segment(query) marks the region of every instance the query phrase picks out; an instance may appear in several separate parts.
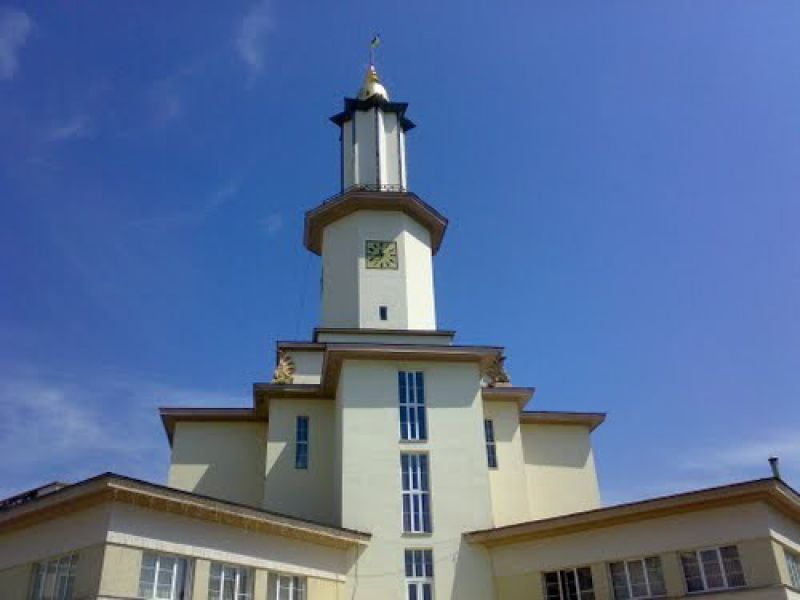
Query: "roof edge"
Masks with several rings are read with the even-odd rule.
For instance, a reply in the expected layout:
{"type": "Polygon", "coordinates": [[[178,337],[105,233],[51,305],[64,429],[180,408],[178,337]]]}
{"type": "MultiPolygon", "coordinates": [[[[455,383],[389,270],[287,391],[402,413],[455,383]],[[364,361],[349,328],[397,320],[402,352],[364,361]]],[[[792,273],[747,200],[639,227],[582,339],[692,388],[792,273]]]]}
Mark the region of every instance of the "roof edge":
{"type": "Polygon", "coordinates": [[[466,532],[463,537],[470,543],[478,543],[490,547],[542,538],[554,537],[587,530],[605,528],[624,523],[642,521],[680,513],[693,512],[753,501],[765,501],[800,520],[800,495],[783,481],[775,478],[763,478],[653,498],[564,515],[514,524],[496,528],[466,532]]]}
{"type": "Polygon", "coordinates": [[[526,424],[549,425],[568,425],[587,426],[591,433],[604,422],[606,418],[606,413],[598,412],[546,411],[548,410],[540,410],[538,411],[521,411],[520,416],[520,424],[526,424]]]}
{"type": "Polygon", "coordinates": [[[38,515],[45,521],[63,514],[71,504],[74,511],[91,504],[108,501],[145,505],[152,510],[171,512],[170,503],[183,509],[180,513],[196,518],[213,517],[217,523],[224,516],[226,523],[235,527],[260,527],[267,533],[295,538],[330,546],[345,547],[366,543],[372,536],[368,533],[334,526],[221,499],[202,495],[113,473],[107,472],[71,485],[29,502],[0,511],[0,529],[8,527],[24,527],[38,515]],[[163,502],[152,502],[154,497],[163,502]]]}

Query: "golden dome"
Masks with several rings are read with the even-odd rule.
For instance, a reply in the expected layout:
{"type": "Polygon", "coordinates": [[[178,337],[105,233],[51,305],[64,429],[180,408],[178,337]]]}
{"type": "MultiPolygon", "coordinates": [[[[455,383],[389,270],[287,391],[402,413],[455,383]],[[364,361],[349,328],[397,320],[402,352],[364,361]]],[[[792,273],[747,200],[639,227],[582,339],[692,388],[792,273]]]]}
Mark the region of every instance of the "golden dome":
{"type": "Polygon", "coordinates": [[[358,94],[358,99],[365,100],[377,95],[387,101],[389,100],[388,92],[385,87],[381,84],[374,65],[370,65],[365,76],[364,82],[358,94]]]}

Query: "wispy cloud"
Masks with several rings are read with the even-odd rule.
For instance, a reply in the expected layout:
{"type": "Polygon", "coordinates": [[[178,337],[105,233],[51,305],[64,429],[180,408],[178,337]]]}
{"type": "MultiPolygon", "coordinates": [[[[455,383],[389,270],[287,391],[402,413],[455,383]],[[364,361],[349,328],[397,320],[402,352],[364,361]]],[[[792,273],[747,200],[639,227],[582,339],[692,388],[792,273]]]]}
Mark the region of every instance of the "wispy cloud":
{"type": "Polygon", "coordinates": [[[91,134],[91,127],[89,119],[86,115],[80,114],[76,114],[63,121],[53,124],[47,131],[45,135],[45,139],[50,142],[61,142],[88,136],[91,134]]]}
{"type": "Polygon", "coordinates": [[[119,372],[98,372],[91,379],[29,371],[0,374],[0,453],[6,458],[0,466],[0,498],[54,479],[72,481],[109,470],[153,480],[163,479],[169,459],[169,450],[157,414],[157,407],[163,405],[205,406],[216,405],[247,406],[247,398],[232,398],[224,394],[178,387],[119,372]]]}
{"type": "Polygon", "coordinates": [[[693,444],[684,455],[679,455],[662,461],[666,468],[661,468],[654,477],[639,478],[626,482],[625,488],[604,490],[603,498],[606,504],[615,504],[645,498],[689,491],[751,479],[767,477],[771,475],[768,463],[768,457],[775,456],[781,458],[783,478],[791,483],[800,477],[800,437],[794,432],[784,429],[777,429],[763,434],[759,439],[745,437],[739,441],[721,445],[711,445],[693,444]]]}
{"type": "Polygon", "coordinates": [[[183,99],[176,81],[177,77],[162,79],[151,86],[147,93],[147,100],[150,111],[150,123],[152,127],[159,129],[167,126],[178,119],[183,113],[184,108],[183,99]]]}
{"type": "Polygon", "coordinates": [[[271,15],[270,4],[267,0],[259,0],[239,22],[234,42],[237,53],[248,69],[249,73],[248,85],[252,85],[263,69],[266,51],[266,41],[268,34],[274,29],[274,21],[271,15]]]}
{"type": "Polygon", "coordinates": [[[27,40],[32,28],[32,21],[26,12],[9,8],[0,8],[0,80],[9,80],[13,78],[19,66],[19,60],[18,53],[27,40]]]}
{"type": "Polygon", "coordinates": [[[777,456],[787,463],[796,465],[800,464],[800,437],[796,432],[775,430],[763,439],[751,440],[744,439],[739,442],[723,448],[707,448],[690,457],[685,458],[682,466],[685,470],[706,473],[733,473],[759,468],[767,475],[767,459],[772,456],[777,456]]]}
{"type": "Polygon", "coordinates": [[[282,229],[284,223],[283,216],[277,212],[269,215],[260,221],[260,224],[264,232],[265,232],[269,235],[273,235],[282,229]]]}
{"type": "Polygon", "coordinates": [[[233,200],[239,193],[241,186],[240,180],[235,179],[226,183],[209,196],[205,201],[194,207],[170,213],[137,220],[130,224],[134,227],[145,228],[154,228],[176,226],[187,226],[198,225],[224,205],[233,200]]]}

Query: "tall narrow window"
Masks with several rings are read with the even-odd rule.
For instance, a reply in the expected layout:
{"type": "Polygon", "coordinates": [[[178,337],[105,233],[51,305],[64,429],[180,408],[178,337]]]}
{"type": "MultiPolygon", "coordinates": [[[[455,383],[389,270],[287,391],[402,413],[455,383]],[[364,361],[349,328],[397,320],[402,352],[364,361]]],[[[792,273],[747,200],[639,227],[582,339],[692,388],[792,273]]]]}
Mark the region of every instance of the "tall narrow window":
{"type": "Polygon", "coordinates": [[[403,531],[411,533],[432,533],[431,519],[428,462],[428,456],[424,454],[404,453],[401,456],[402,481],[403,531]]]}
{"type": "Polygon", "coordinates": [[[74,577],[78,558],[78,554],[71,554],[39,563],[34,566],[33,585],[31,596],[31,600],[48,600],[52,599],[69,600],[73,598],[74,577]]]}
{"type": "Polygon", "coordinates": [[[400,371],[398,375],[400,418],[400,432],[402,440],[427,440],[427,433],[425,406],[425,397],[423,372],[408,372],[400,371]]]}
{"type": "Polygon", "coordinates": [[[726,546],[718,548],[711,548],[688,552],[681,552],[681,559],[688,593],[697,592],[746,586],[742,567],[736,546],[726,546]]]}
{"type": "Polygon", "coordinates": [[[615,600],[629,600],[665,596],[666,590],[660,558],[654,555],[648,558],[615,562],[610,563],[609,567],[614,593],[615,600]]]}
{"type": "Polygon", "coordinates": [[[187,560],[180,557],[145,552],[143,556],[140,577],[138,596],[147,600],[188,600],[190,596],[190,574],[187,560]]]}
{"type": "Polygon", "coordinates": [[[580,567],[544,573],[546,600],[594,600],[593,582],[590,567],[580,567]]]}
{"type": "Polygon", "coordinates": [[[407,600],[433,600],[433,567],[432,550],[428,549],[410,549],[405,551],[405,570],[406,576],[407,600]]]}
{"type": "Polygon", "coordinates": [[[208,596],[210,600],[252,600],[252,587],[253,583],[251,574],[251,570],[247,568],[221,564],[216,562],[211,564],[208,596]]]}
{"type": "Polygon", "coordinates": [[[494,432],[493,421],[486,419],[484,423],[486,446],[488,464],[489,468],[498,468],[496,449],[496,444],[494,432]]]}
{"type": "Polygon", "coordinates": [[[295,458],[295,469],[308,469],[309,453],[309,417],[305,416],[298,416],[296,422],[296,435],[295,458]]]}

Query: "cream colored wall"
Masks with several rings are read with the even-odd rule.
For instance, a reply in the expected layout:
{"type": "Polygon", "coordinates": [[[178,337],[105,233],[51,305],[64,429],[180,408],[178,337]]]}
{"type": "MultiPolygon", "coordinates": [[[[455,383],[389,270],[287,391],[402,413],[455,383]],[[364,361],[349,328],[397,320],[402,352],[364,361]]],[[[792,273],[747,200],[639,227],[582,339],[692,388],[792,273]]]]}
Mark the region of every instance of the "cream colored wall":
{"type": "Polygon", "coordinates": [[[87,598],[94,598],[98,593],[104,558],[105,544],[98,544],[90,547],[83,548],[78,551],[79,557],[78,564],[76,569],[74,585],[74,599],[87,598]]]}
{"type": "Polygon", "coordinates": [[[523,424],[521,428],[523,455],[526,466],[527,493],[531,519],[538,519],[598,508],[600,504],[600,495],[588,427],[567,425],[523,424]]]}
{"type": "Polygon", "coordinates": [[[493,595],[491,574],[487,551],[462,541],[462,532],[491,526],[492,512],[483,433],[483,412],[477,364],[457,363],[416,363],[346,360],[342,368],[337,402],[341,407],[339,426],[343,430],[342,459],[342,526],[371,532],[373,537],[348,576],[346,598],[351,599],[404,599],[404,548],[432,548],[434,553],[436,598],[491,600],[493,595]],[[404,451],[427,451],[429,455],[433,535],[403,535],[402,523],[400,453],[404,451]],[[404,443],[399,440],[399,421],[397,375],[398,370],[423,370],[425,377],[429,441],[425,443],[404,443]]]}
{"type": "Polygon", "coordinates": [[[800,553],[800,523],[792,520],[782,513],[770,508],[769,515],[769,524],[771,532],[775,539],[795,552],[800,553]]]}
{"type": "MultiPolygon", "coordinates": [[[[406,228],[403,238],[401,259],[408,267],[406,288],[408,312],[406,328],[411,329],[419,329],[436,330],[435,294],[432,255],[430,234],[427,229],[410,217],[405,216],[406,228]]],[[[376,319],[374,327],[380,327],[381,322],[376,319]]]]}
{"type": "Polygon", "coordinates": [[[358,245],[358,225],[349,217],[334,222],[325,227],[322,237],[322,277],[321,326],[326,327],[358,327],[359,313],[358,292],[360,267],[358,257],[363,251],[358,245]]]}
{"type": "Polygon", "coordinates": [[[65,515],[53,520],[46,521],[23,529],[19,529],[0,535],[0,570],[29,562],[33,562],[100,544],[105,541],[109,516],[109,509],[107,505],[101,505],[65,515]]]}
{"type": "Polygon", "coordinates": [[[28,600],[29,596],[33,570],[33,563],[27,563],[0,570],[0,588],[3,600],[28,600]]]}
{"type": "Polygon", "coordinates": [[[519,421],[519,407],[515,401],[491,401],[483,403],[484,417],[493,421],[498,468],[488,470],[490,478],[494,526],[501,526],[530,519],[529,501],[527,496],[526,467],[523,459],[522,438],[519,421]]]}
{"type": "Polygon", "coordinates": [[[266,454],[267,426],[265,422],[178,422],[175,427],[168,485],[182,490],[259,507],[262,503],[266,454]]]}
{"type": "Polygon", "coordinates": [[[334,424],[335,404],[329,400],[272,399],[270,403],[267,452],[266,477],[264,481],[264,508],[302,518],[333,524],[339,520],[335,508],[334,439],[334,424]],[[295,469],[296,420],[298,416],[309,416],[309,469],[295,469]]]}
{"type": "Polygon", "coordinates": [[[138,596],[138,586],[141,568],[142,554],[142,549],[112,544],[106,544],[99,589],[101,596],[107,596],[127,598],[138,596]]]}
{"type": "Polygon", "coordinates": [[[81,548],[73,547],[66,553],[49,554],[36,561],[23,563],[0,571],[0,599],[5,600],[29,600],[33,579],[34,565],[39,562],[56,558],[65,554],[78,554],[78,559],[73,587],[73,596],[76,600],[93,598],[97,596],[103,557],[103,544],[81,548]]]}
{"type": "Polygon", "coordinates": [[[577,533],[495,547],[491,552],[496,576],[507,576],[620,559],[638,557],[765,538],[769,537],[768,520],[768,509],[762,502],[676,515],[577,533]]]}
{"type": "Polygon", "coordinates": [[[319,384],[321,375],[322,364],[324,355],[322,351],[298,351],[294,350],[289,353],[295,365],[295,370],[293,383],[298,384],[319,384]]]}
{"type": "Polygon", "coordinates": [[[340,219],[326,227],[323,233],[323,270],[322,327],[360,327],[364,328],[432,330],[436,328],[432,259],[429,232],[415,220],[401,212],[361,210],[340,219]],[[399,269],[367,269],[365,265],[364,248],[365,240],[397,241],[399,269]],[[379,320],[379,306],[388,306],[388,321],[379,320]]]}
{"type": "Polygon", "coordinates": [[[112,512],[108,539],[109,543],[116,545],[195,557],[209,560],[336,580],[342,579],[347,569],[347,554],[345,550],[320,545],[276,535],[257,533],[253,531],[168,513],[159,512],[129,505],[115,504],[112,512]]]}

